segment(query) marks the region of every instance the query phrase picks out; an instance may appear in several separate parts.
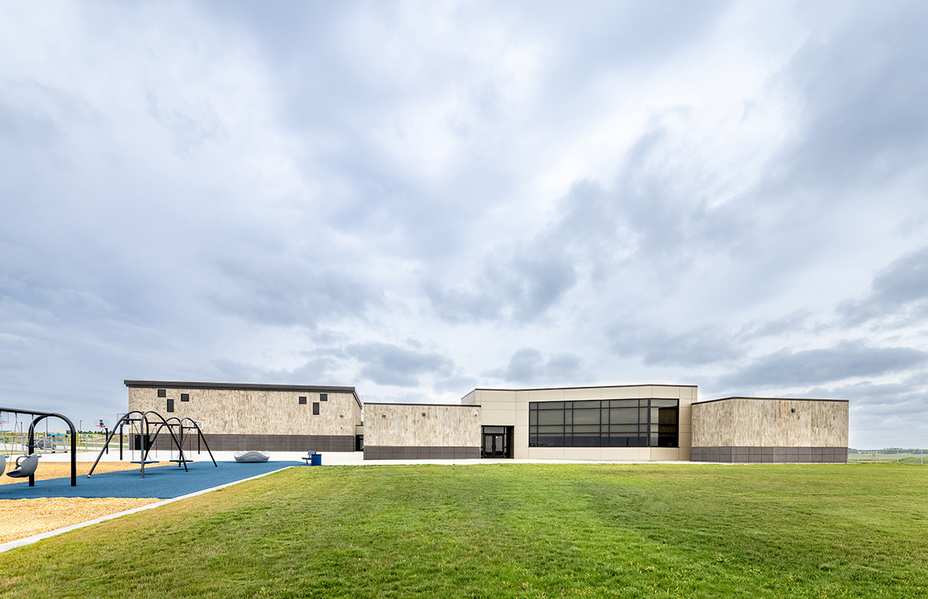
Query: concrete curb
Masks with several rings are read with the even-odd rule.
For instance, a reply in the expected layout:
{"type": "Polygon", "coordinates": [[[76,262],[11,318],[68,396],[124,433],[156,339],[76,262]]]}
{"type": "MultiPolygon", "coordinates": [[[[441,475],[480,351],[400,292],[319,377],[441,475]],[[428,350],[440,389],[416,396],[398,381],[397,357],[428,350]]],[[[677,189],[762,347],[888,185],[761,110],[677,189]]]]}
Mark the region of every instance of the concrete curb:
{"type": "Polygon", "coordinates": [[[6,552],[16,548],[30,545],[45,539],[57,536],[75,530],[140,512],[157,508],[168,504],[198,496],[277,473],[296,466],[288,465],[281,468],[242,479],[172,498],[166,499],[150,504],[102,516],[89,520],[53,530],[0,544],[0,553],[6,552]]]}

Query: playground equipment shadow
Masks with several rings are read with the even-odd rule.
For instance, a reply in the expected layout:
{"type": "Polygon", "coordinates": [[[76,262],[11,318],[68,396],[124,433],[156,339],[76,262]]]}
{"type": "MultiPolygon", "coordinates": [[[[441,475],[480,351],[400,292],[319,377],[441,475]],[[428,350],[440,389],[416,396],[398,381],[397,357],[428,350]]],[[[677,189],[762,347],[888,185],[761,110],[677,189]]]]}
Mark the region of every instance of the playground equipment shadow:
{"type": "Polygon", "coordinates": [[[34,487],[29,487],[26,482],[0,486],[0,500],[65,497],[86,498],[150,498],[169,499],[300,464],[299,462],[284,461],[259,463],[218,462],[218,468],[208,461],[187,464],[190,471],[174,466],[147,468],[143,479],[137,470],[133,470],[96,474],[92,477],[79,477],[77,487],[71,487],[67,477],[37,481],[34,487]]]}

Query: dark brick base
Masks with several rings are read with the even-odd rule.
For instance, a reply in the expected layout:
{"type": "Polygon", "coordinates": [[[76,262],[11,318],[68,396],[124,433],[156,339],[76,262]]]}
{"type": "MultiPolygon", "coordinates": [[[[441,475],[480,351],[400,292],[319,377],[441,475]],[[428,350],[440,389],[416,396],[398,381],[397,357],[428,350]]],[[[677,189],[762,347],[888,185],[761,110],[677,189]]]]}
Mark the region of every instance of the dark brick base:
{"type": "MultiPolygon", "coordinates": [[[[355,452],[355,435],[271,435],[249,434],[205,434],[204,436],[211,450],[216,451],[232,451],[249,450],[272,451],[298,451],[303,452],[310,450],[329,452],[355,452]]],[[[161,432],[153,445],[153,449],[168,450],[173,446],[173,442],[166,430],[161,432]]],[[[196,447],[197,438],[188,434],[184,441],[185,452],[196,447]]]]}
{"type": "Polygon", "coordinates": [[[847,448],[838,447],[691,447],[690,461],[736,463],[847,463],[847,448]]]}
{"type": "Polygon", "coordinates": [[[480,458],[480,447],[457,447],[415,446],[364,446],[364,460],[416,459],[467,459],[480,458]]]}

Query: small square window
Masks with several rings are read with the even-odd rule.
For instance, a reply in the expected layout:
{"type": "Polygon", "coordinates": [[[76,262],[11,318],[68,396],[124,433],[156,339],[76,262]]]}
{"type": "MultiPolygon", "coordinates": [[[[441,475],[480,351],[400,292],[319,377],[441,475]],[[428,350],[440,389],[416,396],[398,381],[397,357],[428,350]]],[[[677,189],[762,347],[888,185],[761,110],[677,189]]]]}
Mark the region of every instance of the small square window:
{"type": "Polygon", "coordinates": [[[298,397],[298,401],[299,405],[306,405],[307,403],[307,397],[303,396],[298,397]]]}
{"type": "Polygon", "coordinates": [[[313,416],[314,415],[319,415],[320,413],[320,404],[317,402],[313,402],[312,409],[313,416]]]}
{"type": "Polygon", "coordinates": [[[189,400],[189,394],[187,393],[181,393],[180,396],[180,401],[184,402],[188,402],[189,400]]]}
{"type": "Polygon", "coordinates": [[[166,411],[170,413],[174,412],[174,399],[172,398],[168,398],[170,399],[167,399],[166,411]]]}
{"type": "Polygon", "coordinates": [[[320,396],[320,401],[326,401],[328,400],[328,396],[327,393],[321,393],[320,396]]]}
{"type": "Polygon", "coordinates": [[[157,397],[161,398],[165,398],[166,396],[166,389],[158,389],[157,392],[157,397]]]}

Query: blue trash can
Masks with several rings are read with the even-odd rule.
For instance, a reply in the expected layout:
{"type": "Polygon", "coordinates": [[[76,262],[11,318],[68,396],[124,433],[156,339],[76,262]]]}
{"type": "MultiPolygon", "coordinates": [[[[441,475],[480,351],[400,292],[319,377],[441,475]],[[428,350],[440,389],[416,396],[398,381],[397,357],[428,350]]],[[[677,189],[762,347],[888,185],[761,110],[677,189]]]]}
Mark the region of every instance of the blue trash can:
{"type": "Polygon", "coordinates": [[[321,453],[315,453],[311,455],[311,459],[310,464],[312,466],[321,466],[322,464],[322,457],[321,453]]]}

